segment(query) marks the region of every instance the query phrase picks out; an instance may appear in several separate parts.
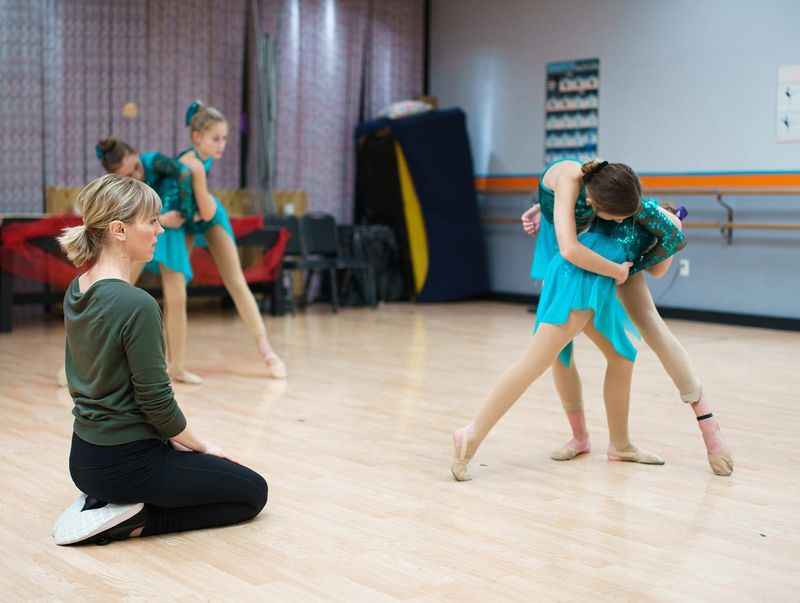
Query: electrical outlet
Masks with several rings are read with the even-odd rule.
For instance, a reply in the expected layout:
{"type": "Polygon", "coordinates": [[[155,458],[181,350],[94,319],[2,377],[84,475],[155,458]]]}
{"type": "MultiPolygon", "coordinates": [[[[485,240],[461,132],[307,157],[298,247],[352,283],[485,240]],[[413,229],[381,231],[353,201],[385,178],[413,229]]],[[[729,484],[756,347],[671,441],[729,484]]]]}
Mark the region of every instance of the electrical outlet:
{"type": "Polygon", "coordinates": [[[684,277],[690,277],[690,260],[686,258],[679,259],[679,276],[684,277]]]}

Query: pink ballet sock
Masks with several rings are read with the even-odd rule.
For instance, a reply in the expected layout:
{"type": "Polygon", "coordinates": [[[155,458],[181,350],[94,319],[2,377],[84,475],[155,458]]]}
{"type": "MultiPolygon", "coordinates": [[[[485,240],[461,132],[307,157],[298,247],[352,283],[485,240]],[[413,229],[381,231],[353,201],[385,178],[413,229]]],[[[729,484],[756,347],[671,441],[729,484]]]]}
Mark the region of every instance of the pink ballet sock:
{"type": "MultiPolygon", "coordinates": [[[[721,436],[720,426],[715,416],[698,420],[698,425],[701,431],[707,450],[709,454],[719,454],[726,449],[721,436]]],[[[712,414],[711,407],[705,400],[702,399],[691,405],[696,417],[705,417],[712,414]]]]}
{"type": "Polygon", "coordinates": [[[568,442],[558,449],[553,451],[549,457],[554,460],[561,461],[570,460],[582,454],[590,452],[591,448],[590,446],[589,435],[586,428],[584,411],[581,409],[574,411],[568,411],[566,414],[572,430],[573,436],[568,442]]]}
{"type": "Polygon", "coordinates": [[[566,413],[572,431],[573,437],[565,446],[576,448],[574,449],[580,453],[590,451],[589,435],[586,427],[585,414],[583,409],[566,413]]]}
{"type": "Polygon", "coordinates": [[[702,400],[692,405],[707,449],[707,454],[710,467],[716,475],[727,476],[732,474],[734,466],[733,457],[722,438],[719,423],[712,413],[710,406],[702,400]]]}

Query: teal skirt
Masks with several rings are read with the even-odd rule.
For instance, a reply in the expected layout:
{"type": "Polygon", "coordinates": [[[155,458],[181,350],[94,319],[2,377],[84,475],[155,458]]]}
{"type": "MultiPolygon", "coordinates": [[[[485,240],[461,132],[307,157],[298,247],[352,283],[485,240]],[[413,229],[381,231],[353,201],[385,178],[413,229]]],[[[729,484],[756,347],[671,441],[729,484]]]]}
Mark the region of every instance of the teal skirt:
{"type": "Polygon", "coordinates": [[[207,221],[195,221],[190,224],[185,225],[188,231],[195,235],[194,244],[200,247],[207,247],[207,242],[204,235],[211,227],[219,225],[230,235],[231,239],[235,241],[235,236],[226,209],[216,197],[212,197],[216,204],[216,209],[213,217],[207,221]]]}
{"type": "Polygon", "coordinates": [[[187,232],[184,227],[174,229],[167,228],[159,235],[152,260],[145,265],[146,270],[156,273],[160,273],[160,266],[163,265],[174,272],[182,272],[187,283],[191,281],[193,276],[189,252],[187,248],[187,232]]]}
{"type": "Polygon", "coordinates": [[[544,280],[546,273],[551,262],[559,253],[555,231],[553,224],[542,217],[540,227],[536,237],[535,247],[531,270],[531,278],[537,280],[544,280]]]}
{"type": "Polygon", "coordinates": [[[183,273],[187,283],[191,281],[193,277],[189,252],[186,243],[186,235],[194,235],[194,246],[204,247],[208,246],[205,234],[212,226],[220,225],[235,242],[235,236],[226,209],[215,196],[216,210],[214,215],[210,221],[196,221],[184,223],[183,227],[176,229],[166,229],[158,238],[153,258],[145,267],[150,272],[160,273],[160,265],[164,265],[172,271],[183,273]]]}
{"type": "MultiPolygon", "coordinates": [[[[572,311],[593,311],[593,326],[609,341],[619,355],[633,362],[636,358],[637,351],[628,334],[638,337],[638,333],[616,294],[616,282],[611,278],[583,270],[565,260],[558,252],[553,224],[542,219],[531,275],[543,279],[534,332],[542,324],[562,325],[567,322],[572,311]]],[[[625,261],[625,251],[617,240],[598,232],[588,231],[577,237],[581,243],[607,259],[616,262],[625,261]]],[[[571,342],[559,353],[559,359],[566,367],[571,364],[573,346],[571,342]]]]}

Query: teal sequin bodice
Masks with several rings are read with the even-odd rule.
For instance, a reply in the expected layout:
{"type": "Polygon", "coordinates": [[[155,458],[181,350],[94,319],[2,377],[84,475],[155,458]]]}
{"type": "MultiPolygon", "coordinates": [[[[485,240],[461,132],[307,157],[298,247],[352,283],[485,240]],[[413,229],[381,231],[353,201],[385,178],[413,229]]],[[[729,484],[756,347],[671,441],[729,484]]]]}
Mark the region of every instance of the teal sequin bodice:
{"type": "MultiPolygon", "coordinates": [[[[556,162],[546,168],[539,183],[538,192],[538,198],[543,217],[551,223],[554,223],[555,192],[543,184],[544,179],[544,175],[556,162]]],[[[575,218],[578,231],[582,230],[591,223],[595,215],[593,210],[586,200],[586,194],[585,187],[582,187],[575,205],[575,218]]]]}
{"type": "Polygon", "coordinates": [[[600,219],[596,219],[590,230],[600,232],[618,240],[625,251],[627,261],[633,261],[632,274],[651,267],[671,257],[686,246],[685,235],[659,207],[659,202],[651,197],[642,200],[642,207],[637,214],[619,223],[600,219]]]}
{"type": "Polygon", "coordinates": [[[181,212],[187,221],[192,220],[196,210],[191,185],[191,171],[175,159],[155,151],[142,153],[140,157],[144,170],[144,181],[158,193],[162,201],[162,212],[174,210],[181,212]]]}
{"type": "Polygon", "coordinates": [[[181,160],[179,159],[188,153],[192,153],[196,159],[202,163],[205,171],[208,176],[210,170],[213,165],[213,158],[209,157],[204,160],[202,160],[196,150],[192,147],[180,151],[176,156],[176,160],[181,160]]]}
{"type": "MultiPolygon", "coordinates": [[[[642,199],[642,207],[636,214],[620,223],[597,218],[592,207],[587,203],[585,187],[582,187],[575,205],[575,219],[578,233],[589,226],[591,231],[600,232],[619,241],[625,251],[626,259],[633,262],[631,274],[647,269],[671,257],[686,246],[685,235],[659,207],[658,201],[653,198],[642,199]]],[[[543,184],[544,174],[557,162],[549,166],[543,174],[538,187],[539,201],[543,218],[553,225],[554,217],[555,193],[543,184]]]]}
{"type": "Polygon", "coordinates": [[[597,218],[590,229],[615,239],[620,243],[625,253],[625,261],[634,261],[646,253],[657,244],[657,240],[655,236],[637,224],[636,220],[633,216],[621,222],[611,221],[597,218]]]}

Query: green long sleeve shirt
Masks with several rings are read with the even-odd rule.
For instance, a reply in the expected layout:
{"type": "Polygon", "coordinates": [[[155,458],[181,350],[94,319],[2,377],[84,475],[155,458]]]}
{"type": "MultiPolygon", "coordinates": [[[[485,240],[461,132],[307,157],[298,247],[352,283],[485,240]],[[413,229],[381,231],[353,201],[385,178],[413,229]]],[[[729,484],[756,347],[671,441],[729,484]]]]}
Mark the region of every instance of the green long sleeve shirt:
{"type": "Polygon", "coordinates": [[[158,304],[147,292],[119,279],[104,279],[96,282],[81,294],[76,277],[65,292],[64,307],[66,334],[66,372],[70,393],[73,399],[74,433],[84,441],[103,446],[123,444],[138,440],[155,438],[165,440],[180,433],[186,427],[186,420],[175,400],[166,369],[161,314],[158,304]]]}

